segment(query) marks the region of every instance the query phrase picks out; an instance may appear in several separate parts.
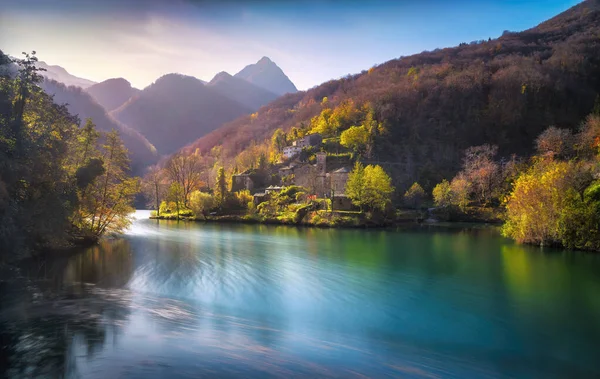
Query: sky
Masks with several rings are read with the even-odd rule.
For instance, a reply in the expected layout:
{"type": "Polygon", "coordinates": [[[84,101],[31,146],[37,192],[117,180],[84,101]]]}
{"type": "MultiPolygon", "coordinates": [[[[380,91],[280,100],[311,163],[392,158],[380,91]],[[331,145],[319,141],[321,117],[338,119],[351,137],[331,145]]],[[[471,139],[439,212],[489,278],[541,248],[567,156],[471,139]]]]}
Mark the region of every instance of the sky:
{"type": "Polygon", "coordinates": [[[580,0],[372,0],[368,1],[338,0],[248,0],[244,1],[226,0],[217,1],[201,0],[0,0],[0,49],[11,56],[20,56],[21,52],[35,50],[40,60],[61,66],[74,75],[96,81],[117,77],[127,78],[136,88],[143,88],[165,74],[174,72],[193,76],[208,81],[218,72],[225,71],[234,74],[265,56],[276,62],[301,91],[329,80],[360,72],[377,64],[403,56],[501,35],[504,30],[521,31],[534,26],[577,4],[580,0]]]}

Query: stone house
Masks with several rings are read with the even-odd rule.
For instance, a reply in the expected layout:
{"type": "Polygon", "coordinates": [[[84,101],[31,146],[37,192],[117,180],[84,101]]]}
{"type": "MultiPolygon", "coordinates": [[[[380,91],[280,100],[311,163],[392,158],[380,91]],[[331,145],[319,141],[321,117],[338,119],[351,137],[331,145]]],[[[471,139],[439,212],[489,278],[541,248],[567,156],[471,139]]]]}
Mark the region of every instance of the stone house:
{"type": "Polygon", "coordinates": [[[239,174],[232,175],[232,192],[235,192],[243,190],[247,190],[252,191],[254,187],[254,181],[252,177],[249,173],[243,173],[239,174]]]}
{"type": "Polygon", "coordinates": [[[302,148],[307,147],[313,146],[317,146],[321,144],[323,139],[321,135],[319,133],[315,133],[315,134],[306,135],[306,136],[299,139],[293,142],[292,145],[293,146],[302,148]]]}
{"type": "Polygon", "coordinates": [[[345,191],[346,183],[348,179],[351,170],[347,167],[343,167],[330,173],[330,184],[331,182],[330,188],[334,196],[340,195],[344,195],[345,191]]]}
{"type": "Polygon", "coordinates": [[[302,149],[302,147],[296,146],[285,146],[283,150],[283,156],[287,159],[293,158],[295,156],[301,153],[302,149]]]}

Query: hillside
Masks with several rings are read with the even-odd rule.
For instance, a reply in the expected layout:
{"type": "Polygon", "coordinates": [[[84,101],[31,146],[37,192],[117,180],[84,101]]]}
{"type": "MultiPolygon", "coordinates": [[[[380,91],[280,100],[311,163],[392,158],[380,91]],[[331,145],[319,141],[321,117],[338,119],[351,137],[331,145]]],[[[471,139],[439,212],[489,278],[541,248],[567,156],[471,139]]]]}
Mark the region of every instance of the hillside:
{"type": "Polygon", "coordinates": [[[156,162],[158,157],[153,146],[139,133],[131,129],[115,120],[106,113],[103,107],[99,104],[87,93],[79,87],[68,87],[61,83],[50,80],[45,80],[41,85],[45,92],[54,96],[54,101],[59,104],[67,103],[67,108],[71,114],[78,115],[82,124],[85,123],[86,118],[91,118],[96,125],[97,129],[101,131],[107,132],[115,129],[119,131],[126,147],[130,151],[132,171],[136,174],[142,174],[143,169],[148,165],[156,162]]]}
{"type": "Polygon", "coordinates": [[[236,74],[234,76],[274,93],[279,95],[283,95],[287,93],[293,93],[297,92],[296,87],[280,68],[272,61],[268,57],[264,57],[257,62],[257,63],[249,65],[236,74]]]}
{"type": "MultiPolygon", "coordinates": [[[[188,146],[207,151],[222,143],[224,157],[231,160],[253,144],[266,142],[278,127],[288,131],[293,127],[309,130],[315,126],[311,119],[320,114],[324,116],[342,104],[354,104],[357,108],[369,103],[376,120],[384,126],[385,133],[376,137],[370,160],[385,162],[399,190],[403,190],[415,180],[429,188],[443,178],[452,177],[458,169],[465,148],[486,143],[497,144],[501,155],[529,154],[534,139],[548,126],[576,128],[592,108],[600,89],[600,0],[588,0],[536,27],[519,33],[507,32],[497,39],[464,43],[456,47],[435,50],[393,60],[357,74],[330,81],[307,91],[284,96],[264,107],[255,115],[242,117],[227,124],[188,146]]],[[[352,124],[336,125],[334,137],[352,124]]]]}
{"type": "Polygon", "coordinates": [[[90,95],[109,112],[121,106],[122,105],[133,96],[140,92],[140,90],[133,88],[129,82],[122,78],[113,78],[93,85],[85,89],[90,95]]]}
{"type": "Polygon", "coordinates": [[[225,72],[219,72],[207,85],[221,94],[253,110],[257,110],[262,106],[270,102],[278,97],[278,95],[272,92],[266,90],[247,81],[233,76],[225,72]]]}
{"type": "Polygon", "coordinates": [[[66,70],[62,67],[57,65],[50,65],[40,60],[37,64],[38,67],[47,70],[41,74],[47,78],[62,83],[68,86],[74,86],[84,88],[86,88],[96,83],[93,81],[75,76],[71,74],[66,70]]]}
{"type": "Polygon", "coordinates": [[[205,85],[199,80],[193,77],[176,74],[169,74],[160,78],[154,83],[143,90],[136,96],[111,113],[118,120],[144,135],[156,148],[160,154],[171,154],[192,141],[207,134],[223,124],[245,114],[252,113],[251,109],[222,95],[215,90],[205,85]]]}

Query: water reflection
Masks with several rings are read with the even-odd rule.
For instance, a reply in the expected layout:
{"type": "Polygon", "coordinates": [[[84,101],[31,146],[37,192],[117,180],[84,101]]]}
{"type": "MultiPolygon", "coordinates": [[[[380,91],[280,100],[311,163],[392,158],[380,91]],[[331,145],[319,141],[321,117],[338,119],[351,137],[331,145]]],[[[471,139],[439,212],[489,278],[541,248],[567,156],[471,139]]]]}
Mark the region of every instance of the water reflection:
{"type": "Polygon", "coordinates": [[[594,348],[600,335],[599,262],[596,256],[542,250],[516,245],[499,237],[493,229],[415,228],[398,231],[328,230],[250,225],[226,225],[161,222],[143,219],[137,222],[125,239],[105,242],[45,271],[35,281],[45,292],[44,300],[31,304],[28,300],[2,313],[4,352],[0,357],[5,374],[20,378],[35,368],[38,374],[62,377],[196,377],[200,375],[224,377],[361,377],[579,377],[600,376],[594,348]]]}

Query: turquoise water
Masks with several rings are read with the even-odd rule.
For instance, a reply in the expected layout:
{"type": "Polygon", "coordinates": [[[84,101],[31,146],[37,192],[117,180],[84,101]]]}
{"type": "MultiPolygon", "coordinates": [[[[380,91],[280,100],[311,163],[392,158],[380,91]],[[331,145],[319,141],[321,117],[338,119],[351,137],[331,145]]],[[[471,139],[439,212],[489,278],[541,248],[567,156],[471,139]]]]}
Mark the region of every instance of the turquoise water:
{"type": "Polygon", "coordinates": [[[555,378],[600,377],[600,257],[580,253],[551,251],[517,245],[500,237],[494,229],[424,226],[401,230],[333,230],[254,225],[222,225],[149,220],[146,213],[138,212],[138,219],[125,237],[81,252],[62,263],[38,265],[36,282],[54,297],[25,306],[17,305],[4,314],[4,351],[2,361],[7,376],[110,378],[227,378],[314,377],[364,378],[555,378]]]}

